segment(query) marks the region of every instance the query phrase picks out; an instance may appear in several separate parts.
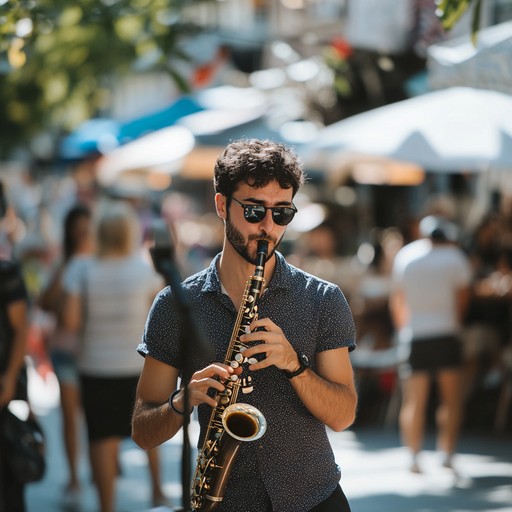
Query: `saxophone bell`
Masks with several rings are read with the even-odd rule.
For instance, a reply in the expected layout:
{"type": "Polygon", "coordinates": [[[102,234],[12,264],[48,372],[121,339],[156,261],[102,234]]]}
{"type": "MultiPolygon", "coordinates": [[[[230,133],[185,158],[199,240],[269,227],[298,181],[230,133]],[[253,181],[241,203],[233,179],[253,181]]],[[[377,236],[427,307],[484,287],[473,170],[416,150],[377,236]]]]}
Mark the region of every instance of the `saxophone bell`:
{"type": "Polygon", "coordinates": [[[267,428],[267,423],[263,414],[255,407],[249,404],[243,403],[236,403],[227,407],[222,414],[222,423],[227,433],[235,439],[244,442],[257,440],[263,436],[267,428]]]}

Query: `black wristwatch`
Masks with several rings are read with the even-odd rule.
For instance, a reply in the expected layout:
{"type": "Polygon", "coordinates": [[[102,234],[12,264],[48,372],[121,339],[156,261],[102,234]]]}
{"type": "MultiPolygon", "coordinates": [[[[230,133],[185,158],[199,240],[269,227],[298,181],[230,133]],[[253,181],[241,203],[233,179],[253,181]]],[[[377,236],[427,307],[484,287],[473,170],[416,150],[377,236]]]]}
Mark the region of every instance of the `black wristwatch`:
{"type": "Polygon", "coordinates": [[[286,370],[282,370],[287,378],[290,379],[299,375],[305,371],[306,369],[310,368],[310,364],[309,359],[306,354],[305,354],[301,352],[297,353],[299,364],[300,365],[298,369],[292,372],[286,370]]]}

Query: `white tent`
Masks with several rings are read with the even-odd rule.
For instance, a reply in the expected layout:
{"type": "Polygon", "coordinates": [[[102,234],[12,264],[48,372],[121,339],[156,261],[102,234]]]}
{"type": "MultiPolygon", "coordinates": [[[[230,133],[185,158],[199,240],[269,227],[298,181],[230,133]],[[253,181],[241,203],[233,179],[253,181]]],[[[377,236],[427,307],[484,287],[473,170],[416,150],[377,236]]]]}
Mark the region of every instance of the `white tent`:
{"type": "Polygon", "coordinates": [[[335,169],[342,156],[348,152],[381,157],[415,164],[427,171],[444,172],[478,172],[493,168],[512,168],[512,96],[499,92],[460,87],[455,87],[426,94],[391,104],[356,115],[333,124],[320,131],[318,137],[309,147],[305,155],[306,163],[316,168],[330,171],[335,169]]]}
{"type": "Polygon", "coordinates": [[[180,171],[185,157],[191,152],[195,144],[195,138],[189,130],[180,126],[172,126],[151,133],[117,148],[105,154],[99,161],[97,165],[98,181],[104,186],[111,186],[123,181],[140,182],[141,176],[145,177],[150,172],[166,175],[176,174],[180,171]]]}
{"type": "Polygon", "coordinates": [[[477,34],[477,43],[474,45],[469,34],[447,41],[429,46],[427,50],[427,58],[428,80],[430,86],[433,90],[457,86],[466,86],[499,91],[512,95],[512,21],[511,21],[480,30],[477,34]]]}

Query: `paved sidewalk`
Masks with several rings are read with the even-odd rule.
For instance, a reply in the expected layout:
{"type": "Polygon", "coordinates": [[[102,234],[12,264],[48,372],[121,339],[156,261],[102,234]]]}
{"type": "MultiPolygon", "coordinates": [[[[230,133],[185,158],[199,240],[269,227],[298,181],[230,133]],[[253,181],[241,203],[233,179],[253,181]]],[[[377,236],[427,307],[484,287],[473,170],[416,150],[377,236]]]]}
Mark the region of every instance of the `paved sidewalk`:
{"type": "MultiPolygon", "coordinates": [[[[475,435],[463,434],[460,444],[459,453],[455,460],[457,474],[440,468],[431,434],[427,441],[426,450],[422,459],[423,474],[413,474],[408,471],[408,458],[405,449],[400,446],[397,431],[375,427],[330,434],[338,461],[342,467],[342,485],[354,512],[487,512],[491,511],[512,512],[512,434],[498,436],[492,432],[475,435]]],[[[61,490],[65,481],[66,469],[60,434],[60,418],[54,381],[50,378],[49,382],[35,384],[31,394],[47,436],[48,470],[43,481],[30,485],[27,490],[28,512],[55,512],[67,510],[60,505],[61,490]]],[[[123,445],[121,457],[122,475],[119,481],[117,494],[118,512],[140,512],[150,510],[150,488],[145,453],[128,439],[123,445]]],[[[180,468],[182,439],[178,436],[161,447],[164,488],[175,506],[181,503],[180,468]]],[[[86,455],[83,453],[80,466],[84,488],[80,512],[97,512],[95,494],[91,484],[86,455]]],[[[192,442],[197,434],[197,425],[193,423],[190,430],[192,442]]],[[[160,508],[158,512],[170,509],[160,508]]]]}

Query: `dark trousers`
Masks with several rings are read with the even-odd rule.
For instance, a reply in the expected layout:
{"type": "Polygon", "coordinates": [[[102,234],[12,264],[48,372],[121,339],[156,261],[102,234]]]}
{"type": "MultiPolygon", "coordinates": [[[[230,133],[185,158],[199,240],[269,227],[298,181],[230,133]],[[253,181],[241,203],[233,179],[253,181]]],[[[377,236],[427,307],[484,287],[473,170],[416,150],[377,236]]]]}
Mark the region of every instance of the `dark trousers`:
{"type": "Polygon", "coordinates": [[[310,512],[350,512],[351,510],[348,501],[341,488],[339,484],[332,495],[324,501],[313,508],[310,512]]]}

